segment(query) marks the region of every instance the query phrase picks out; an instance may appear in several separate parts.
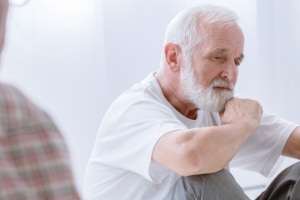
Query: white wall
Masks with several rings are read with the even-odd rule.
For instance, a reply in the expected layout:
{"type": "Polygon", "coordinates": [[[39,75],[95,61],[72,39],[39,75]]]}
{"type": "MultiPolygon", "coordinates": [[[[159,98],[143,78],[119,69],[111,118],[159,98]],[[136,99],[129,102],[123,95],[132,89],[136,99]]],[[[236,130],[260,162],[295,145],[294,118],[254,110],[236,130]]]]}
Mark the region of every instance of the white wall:
{"type": "MultiPolygon", "coordinates": [[[[240,17],[240,23],[246,36],[245,60],[240,69],[240,76],[236,91],[243,96],[256,98],[261,101],[266,110],[279,113],[288,119],[300,122],[300,114],[297,103],[300,99],[297,89],[300,85],[297,79],[300,70],[297,66],[297,55],[299,55],[299,38],[300,28],[295,19],[299,19],[300,7],[298,0],[275,1],[231,0],[189,0],[185,1],[179,0],[78,0],[31,0],[27,6],[10,9],[8,36],[6,47],[2,60],[1,78],[19,86],[40,105],[50,112],[64,134],[71,152],[74,170],[80,191],[86,163],[90,154],[99,123],[108,105],[125,89],[148,74],[149,72],[158,68],[164,32],[166,25],[173,16],[184,7],[200,3],[214,3],[227,6],[236,11],[240,17]]],[[[245,187],[249,187],[259,184],[266,184],[269,180],[262,177],[260,175],[238,170],[234,170],[237,179],[245,187]]],[[[259,190],[249,190],[249,195],[254,197],[259,190]]]]}
{"type": "Polygon", "coordinates": [[[270,0],[266,1],[259,1],[257,6],[259,21],[258,25],[260,49],[259,50],[260,55],[259,60],[260,68],[259,78],[262,88],[265,93],[263,100],[266,109],[280,113],[289,119],[299,122],[300,114],[298,109],[300,100],[300,95],[297,89],[300,85],[299,77],[300,71],[299,64],[297,61],[300,54],[300,38],[299,40],[300,26],[299,21],[300,2],[296,0],[289,0],[284,2],[276,0],[270,0]]]}
{"type": "Polygon", "coordinates": [[[101,38],[99,34],[99,25],[96,20],[95,3],[93,0],[30,0],[28,5],[21,7],[11,7],[8,21],[7,42],[1,64],[1,78],[19,86],[29,96],[51,114],[63,132],[71,152],[73,166],[80,191],[85,167],[98,126],[105,108],[106,91],[105,72],[101,52],[102,45],[100,44],[101,38]]]}

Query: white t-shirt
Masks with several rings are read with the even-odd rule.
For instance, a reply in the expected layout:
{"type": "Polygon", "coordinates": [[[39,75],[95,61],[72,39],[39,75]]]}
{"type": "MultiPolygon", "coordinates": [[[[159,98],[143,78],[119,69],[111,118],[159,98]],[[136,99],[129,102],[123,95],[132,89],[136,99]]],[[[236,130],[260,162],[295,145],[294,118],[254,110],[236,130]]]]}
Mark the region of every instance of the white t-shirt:
{"type": "MultiPolygon", "coordinates": [[[[83,195],[88,200],[157,200],[162,199],[167,200],[167,196],[172,192],[176,181],[181,177],[171,170],[151,160],[153,149],[158,139],[168,132],[181,129],[182,130],[197,127],[203,127],[220,125],[220,119],[218,113],[203,111],[199,111],[198,116],[196,120],[192,120],[182,115],[175,109],[171,105],[164,97],[157,81],[151,73],[147,78],[123,93],[120,96],[110,107],[106,113],[100,126],[91,157],[88,163],[84,182],[83,195]]],[[[278,161],[282,150],[286,141],[290,134],[298,125],[285,121],[274,115],[263,114],[261,125],[237,154],[230,165],[258,172],[267,175],[271,172],[278,161]]]]}

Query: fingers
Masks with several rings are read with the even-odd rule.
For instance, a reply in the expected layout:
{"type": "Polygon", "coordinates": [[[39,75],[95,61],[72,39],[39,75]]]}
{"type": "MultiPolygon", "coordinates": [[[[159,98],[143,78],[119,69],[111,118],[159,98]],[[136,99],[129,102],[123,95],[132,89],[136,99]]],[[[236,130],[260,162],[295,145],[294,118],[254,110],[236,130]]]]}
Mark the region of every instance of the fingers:
{"type": "Polygon", "coordinates": [[[234,99],[229,100],[225,106],[225,109],[223,113],[220,113],[221,119],[222,119],[222,123],[231,123],[239,121],[249,121],[249,123],[254,123],[252,124],[256,127],[259,125],[261,117],[263,111],[262,107],[258,101],[250,99],[232,98],[234,99]]]}

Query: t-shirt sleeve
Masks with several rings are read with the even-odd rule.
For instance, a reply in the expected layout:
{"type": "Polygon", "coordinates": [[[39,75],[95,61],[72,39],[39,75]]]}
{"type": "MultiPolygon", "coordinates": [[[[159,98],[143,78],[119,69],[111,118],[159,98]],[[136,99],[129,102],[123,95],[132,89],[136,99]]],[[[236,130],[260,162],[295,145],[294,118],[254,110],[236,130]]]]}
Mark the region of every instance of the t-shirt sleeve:
{"type": "Polygon", "coordinates": [[[262,117],[261,123],[257,130],[255,131],[246,143],[240,150],[230,164],[231,167],[236,167],[252,171],[255,171],[265,176],[269,176],[273,175],[279,167],[282,159],[281,154],[285,144],[288,138],[293,131],[298,125],[294,123],[285,120],[274,114],[264,113],[262,117]]]}
{"type": "Polygon", "coordinates": [[[99,130],[92,156],[94,161],[97,161],[107,165],[131,171],[142,176],[155,183],[160,183],[168,169],[152,161],[152,153],[156,143],[165,133],[172,131],[186,128],[175,116],[171,109],[158,101],[145,97],[136,97],[137,99],[132,100],[132,97],[128,97],[124,95],[110,107],[103,120],[99,130]]]}

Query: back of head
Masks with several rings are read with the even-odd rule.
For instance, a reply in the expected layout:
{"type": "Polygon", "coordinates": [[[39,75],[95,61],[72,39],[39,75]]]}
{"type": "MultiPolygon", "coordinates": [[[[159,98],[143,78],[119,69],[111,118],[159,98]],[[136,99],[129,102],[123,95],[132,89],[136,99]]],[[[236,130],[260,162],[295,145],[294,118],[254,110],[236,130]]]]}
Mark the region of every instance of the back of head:
{"type": "Polygon", "coordinates": [[[201,39],[201,28],[205,25],[211,25],[216,24],[219,26],[224,26],[237,23],[237,17],[235,13],[228,9],[224,7],[213,5],[202,5],[199,6],[188,8],[184,10],[174,17],[168,26],[165,35],[164,45],[171,43],[177,44],[181,47],[184,56],[190,56],[194,48],[199,42],[201,39]]]}

